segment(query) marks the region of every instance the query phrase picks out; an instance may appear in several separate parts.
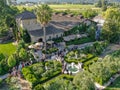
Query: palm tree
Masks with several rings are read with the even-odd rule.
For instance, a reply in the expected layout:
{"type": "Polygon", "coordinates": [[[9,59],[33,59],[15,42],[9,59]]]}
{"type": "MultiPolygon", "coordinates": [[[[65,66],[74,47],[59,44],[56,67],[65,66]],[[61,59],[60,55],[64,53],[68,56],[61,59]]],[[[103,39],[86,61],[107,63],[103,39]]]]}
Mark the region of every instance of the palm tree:
{"type": "Polygon", "coordinates": [[[52,14],[52,10],[48,5],[44,4],[42,5],[37,7],[37,13],[36,11],[37,17],[38,23],[39,21],[41,26],[42,26],[44,33],[44,48],[46,52],[46,26],[49,22],[51,19],[52,14]]]}

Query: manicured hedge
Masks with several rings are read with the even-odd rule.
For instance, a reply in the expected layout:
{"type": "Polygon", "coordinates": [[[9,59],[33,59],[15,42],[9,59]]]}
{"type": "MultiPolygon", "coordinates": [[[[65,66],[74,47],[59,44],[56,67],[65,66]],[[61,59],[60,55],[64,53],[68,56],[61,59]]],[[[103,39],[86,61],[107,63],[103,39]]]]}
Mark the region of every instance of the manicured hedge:
{"type": "MultiPolygon", "coordinates": [[[[47,79],[47,83],[45,80],[46,83],[45,84],[50,84],[56,81],[54,80],[57,78],[62,79],[60,78],[67,80],[72,81],[74,77],[75,76],[65,74],[61,74],[63,75],[60,75],[57,77],[48,81],[47,79]]],[[[42,90],[38,88],[44,87],[43,86],[44,84],[37,84],[34,88],[34,90],[42,90]]]]}
{"type": "Polygon", "coordinates": [[[50,61],[37,63],[27,67],[23,68],[22,71],[23,75],[26,80],[30,82],[33,87],[34,88],[37,84],[41,84],[53,78],[54,77],[55,77],[60,74],[61,74],[62,68],[62,66],[60,62],[53,60],[55,61],[50,61]],[[44,68],[47,67],[47,70],[44,68]]]}
{"type": "Polygon", "coordinates": [[[34,82],[32,82],[32,86],[35,87],[36,85],[44,83],[49,80],[61,74],[61,71],[57,71],[53,72],[53,74],[51,76],[47,77],[42,77],[42,78],[37,80],[34,82]]]}
{"type": "Polygon", "coordinates": [[[65,61],[68,63],[72,63],[73,62],[77,64],[78,62],[82,62],[83,63],[88,61],[95,57],[94,55],[90,54],[89,53],[85,59],[78,59],[80,58],[76,59],[75,58],[73,59],[69,59],[66,57],[65,56],[65,61]]]}
{"type": "Polygon", "coordinates": [[[94,63],[95,62],[97,62],[98,58],[99,57],[95,57],[86,62],[84,62],[84,64],[83,68],[86,70],[88,70],[89,66],[90,65],[94,63]]]}
{"type": "Polygon", "coordinates": [[[63,37],[61,37],[53,39],[54,42],[56,43],[63,42],[63,37]]]}

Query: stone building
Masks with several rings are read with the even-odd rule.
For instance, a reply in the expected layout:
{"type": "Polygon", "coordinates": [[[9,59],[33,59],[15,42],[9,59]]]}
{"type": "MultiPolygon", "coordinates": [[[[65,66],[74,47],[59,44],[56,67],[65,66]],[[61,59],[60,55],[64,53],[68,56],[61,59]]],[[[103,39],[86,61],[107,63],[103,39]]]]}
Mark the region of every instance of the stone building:
{"type": "MultiPolygon", "coordinates": [[[[25,11],[20,14],[16,16],[16,22],[19,28],[21,27],[22,28],[27,29],[29,34],[30,34],[32,41],[33,42],[35,42],[39,40],[40,39],[42,39],[44,42],[43,34],[44,36],[43,31],[43,30],[39,22],[37,22],[37,19],[35,14],[31,12],[27,11],[25,11]]],[[[65,30],[56,27],[52,25],[48,24],[48,26],[46,26],[46,40],[47,40],[60,37],[63,35],[64,31],[65,30]]]]}
{"type": "MultiPolygon", "coordinates": [[[[63,36],[65,30],[66,31],[67,31],[74,27],[79,25],[81,23],[86,23],[86,25],[90,25],[91,24],[91,20],[87,19],[86,19],[81,15],[75,16],[71,14],[67,14],[59,13],[61,14],[53,13],[52,18],[52,19],[46,27],[46,39],[49,40],[55,38],[57,38],[63,36]]],[[[28,32],[30,35],[33,42],[35,42],[39,40],[40,39],[44,40],[43,36],[44,34],[43,35],[43,30],[39,22],[37,22],[37,19],[35,14],[34,13],[27,11],[25,11],[16,16],[16,22],[19,28],[20,27],[21,27],[28,30],[28,32]]]]}

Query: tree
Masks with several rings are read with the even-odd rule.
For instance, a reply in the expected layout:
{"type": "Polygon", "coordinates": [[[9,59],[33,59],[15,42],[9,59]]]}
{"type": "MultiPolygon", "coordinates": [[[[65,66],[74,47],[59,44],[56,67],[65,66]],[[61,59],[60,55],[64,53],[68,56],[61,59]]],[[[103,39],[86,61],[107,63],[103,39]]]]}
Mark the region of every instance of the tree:
{"type": "Polygon", "coordinates": [[[95,90],[94,82],[93,81],[92,77],[90,73],[86,71],[82,71],[84,72],[78,72],[80,73],[76,74],[73,80],[73,83],[77,86],[78,90],[95,90]]]}
{"type": "Polygon", "coordinates": [[[0,11],[1,9],[0,14],[1,14],[0,17],[0,36],[4,36],[8,35],[8,32],[11,27],[15,29],[16,29],[15,24],[15,17],[14,19],[15,15],[20,11],[18,9],[12,6],[12,7],[7,5],[5,1],[7,0],[0,0],[0,11]]]}
{"type": "Polygon", "coordinates": [[[97,7],[101,7],[104,12],[107,8],[108,3],[107,0],[99,0],[95,6],[97,7]]]}
{"type": "Polygon", "coordinates": [[[27,30],[26,29],[24,30],[23,28],[22,33],[22,38],[25,43],[30,43],[31,42],[31,38],[27,30]]]}
{"type": "Polygon", "coordinates": [[[109,8],[104,14],[104,15],[106,19],[106,21],[103,27],[103,31],[102,31],[104,39],[106,36],[107,38],[106,39],[110,41],[111,42],[115,43],[116,42],[120,42],[120,21],[119,23],[120,19],[120,12],[118,8],[109,8]]]}
{"type": "Polygon", "coordinates": [[[47,85],[46,84],[45,90],[75,90],[73,85],[72,82],[61,78],[58,78],[56,79],[52,82],[47,85]]]}
{"type": "Polygon", "coordinates": [[[8,66],[10,67],[14,67],[16,65],[16,61],[14,57],[14,55],[10,55],[12,56],[9,56],[8,61],[8,66]]]}
{"type": "Polygon", "coordinates": [[[44,33],[44,48],[46,52],[46,28],[45,28],[49,21],[51,20],[52,12],[51,8],[47,5],[43,4],[43,5],[37,7],[37,13],[36,11],[37,17],[37,19],[40,23],[43,29],[44,33]]]}
{"type": "Polygon", "coordinates": [[[102,7],[102,3],[101,0],[99,0],[96,5],[96,7],[102,7]]]}

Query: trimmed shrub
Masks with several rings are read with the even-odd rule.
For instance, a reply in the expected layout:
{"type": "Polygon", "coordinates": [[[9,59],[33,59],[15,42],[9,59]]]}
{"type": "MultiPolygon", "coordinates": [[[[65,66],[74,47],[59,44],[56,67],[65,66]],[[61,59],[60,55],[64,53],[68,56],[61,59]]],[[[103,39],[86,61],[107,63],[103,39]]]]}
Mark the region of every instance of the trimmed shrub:
{"type": "Polygon", "coordinates": [[[61,63],[57,61],[48,61],[46,62],[42,62],[35,64],[32,65],[24,68],[23,67],[22,72],[26,80],[27,80],[32,84],[33,88],[38,84],[41,84],[53,78],[54,77],[55,77],[60,74],[61,74],[62,68],[61,63]],[[43,67],[44,64],[47,68],[47,69],[46,71],[45,67],[43,67]]]}
{"type": "Polygon", "coordinates": [[[50,48],[46,50],[46,53],[43,49],[43,53],[50,54],[58,51],[58,48],[50,48]]]}
{"type": "Polygon", "coordinates": [[[8,62],[8,66],[10,67],[14,67],[16,65],[16,61],[14,56],[12,54],[10,57],[9,55],[8,62]]]}
{"type": "Polygon", "coordinates": [[[83,38],[71,40],[72,41],[68,41],[67,40],[66,45],[77,45],[89,42],[91,42],[96,41],[88,37],[83,37],[83,38]]]}
{"type": "Polygon", "coordinates": [[[42,85],[38,84],[39,85],[35,86],[34,90],[45,90],[45,89],[42,85]]]}

